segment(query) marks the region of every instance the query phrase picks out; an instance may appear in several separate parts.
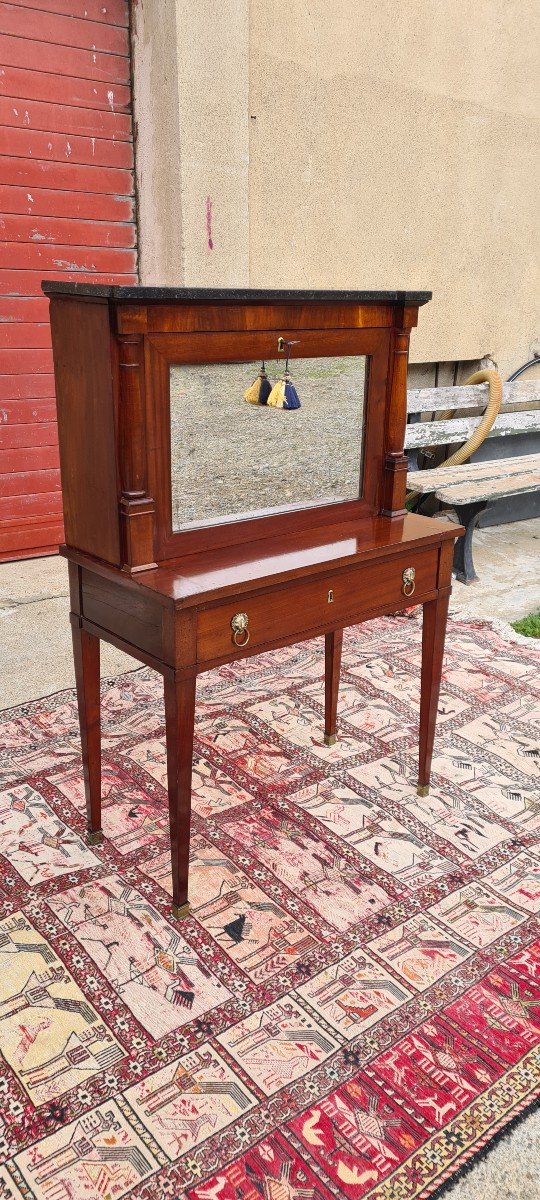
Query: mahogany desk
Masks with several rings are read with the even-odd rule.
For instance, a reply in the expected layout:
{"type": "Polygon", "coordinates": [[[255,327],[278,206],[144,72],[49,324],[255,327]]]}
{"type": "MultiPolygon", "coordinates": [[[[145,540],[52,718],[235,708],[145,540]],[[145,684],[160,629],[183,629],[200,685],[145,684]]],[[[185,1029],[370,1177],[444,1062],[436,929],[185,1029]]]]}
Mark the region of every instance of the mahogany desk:
{"type": "MultiPolygon", "coordinates": [[[[192,761],[197,674],[224,663],[314,637],[325,635],[325,741],[331,746],[338,734],[336,719],[343,627],[422,603],[423,623],[418,788],[425,795],[429,783],[455,539],[461,527],[404,512],[406,462],[403,453],[408,335],[427,293],[218,293],[46,283],[43,289],[50,295],[65,519],[73,642],[90,841],[101,840],[100,639],[106,640],[163,674],[174,916],[187,915],[192,761]],[[168,362],[221,362],[266,357],[279,332],[301,337],[309,352],[369,354],[370,364],[364,436],[364,467],[357,499],[176,531],[172,530],[168,362]]],[[[295,420],[292,412],[275,419],[295,420]]]]}

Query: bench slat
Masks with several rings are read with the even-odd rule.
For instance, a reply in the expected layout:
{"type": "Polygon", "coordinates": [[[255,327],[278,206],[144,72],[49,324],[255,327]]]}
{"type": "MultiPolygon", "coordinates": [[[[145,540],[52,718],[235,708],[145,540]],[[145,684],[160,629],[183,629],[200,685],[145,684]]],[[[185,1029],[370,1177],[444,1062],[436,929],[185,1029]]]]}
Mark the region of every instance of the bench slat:
{"type": "MultiPolygon", "coordinates": [[[[466,441],[480,423],[481,416],[456,418],[448,421],[422,422],[407,425],[405,443],[407,449],[414,449],[440,445],[461,443],[466,441]]],[[[508,413],[499,415],[486,437],[507,436],[540,431],[540,409],[508,413]]]]}
{"type": "MultiPolygon", "coordinates": [[[[410,414],[472,408],[485,408],[488,398],[488,383],[464,386],[430,388],[422,389],[409,389],[407,395],[407,409],[410,414]]],[[[503,394],[502,411],[510,404],[522,404],[531,405],[540,403],[540,380],[522,382],[518,381],[503,384],[503,394]]]]}
{"type": "Polygon", "coordinates": [[[456,505],[480,502],[484,500],[494,500],[501,497],[531,492],[540,489],[540,467],[536,472],[532,471],[503,479],[494,480],[490,485],[487,481],[479,487],[473,482],[464,481],[461,485],[457,484],[452,487],[438,489],[434,495],[444,503],[451,505],[456,505]]]}
{"type": "Polygon", "coordinates": [[[435,492],[437,497],[447,503],[467,503],[500,495],[505,495],[534,490],[540,486],[540,453],[512,458],[412,472],[408,474],[408,489],[423,494],[435,492]],[[458,499],[462,495],[466,495],[467,499],[458,499]]]}

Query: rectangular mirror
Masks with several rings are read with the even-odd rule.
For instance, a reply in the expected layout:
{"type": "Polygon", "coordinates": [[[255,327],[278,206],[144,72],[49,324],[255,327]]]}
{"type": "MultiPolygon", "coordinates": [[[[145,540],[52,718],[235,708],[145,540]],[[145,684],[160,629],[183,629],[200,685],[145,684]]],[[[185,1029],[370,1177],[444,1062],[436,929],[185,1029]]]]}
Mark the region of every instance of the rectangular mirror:
{"type": "MultiPolygon", "coordinates": [[[[174,531],[220,521],[318,504],[359,499],[362,490],[363,440],[367,361],[364,356],[295,359],[290,363],[291,379],[301,404],[293,410],[246,402],[244,394],[258,378],[262,363],[237,363],[172,365],[170,371],[172,526],[174,531]]],[[[283,374],[284,362],[267,364],[269,383],[275,384],[283,374]]]]}

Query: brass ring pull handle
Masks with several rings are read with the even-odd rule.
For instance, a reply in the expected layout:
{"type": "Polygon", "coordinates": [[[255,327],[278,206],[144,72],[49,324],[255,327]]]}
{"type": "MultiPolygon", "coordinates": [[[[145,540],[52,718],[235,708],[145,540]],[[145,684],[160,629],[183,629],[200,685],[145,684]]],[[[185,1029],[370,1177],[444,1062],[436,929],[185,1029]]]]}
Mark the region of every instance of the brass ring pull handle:
{"type": "Polygon", "coordinates": [[[231,621],[231,627],[233,631],[233,641],[236,646],[243,649],[248,644],[250,637],[250,632],[248,626],[249,619],[247,613],[239,612],[234,615],[231,621]]]}
{"type": "Polygon", "coordinates": [[[402,578],[403,581],[402,586],[402,592],[405,597],[411,597],[415,590],[415,567],[408,567],[403,571],[402,578]]]}

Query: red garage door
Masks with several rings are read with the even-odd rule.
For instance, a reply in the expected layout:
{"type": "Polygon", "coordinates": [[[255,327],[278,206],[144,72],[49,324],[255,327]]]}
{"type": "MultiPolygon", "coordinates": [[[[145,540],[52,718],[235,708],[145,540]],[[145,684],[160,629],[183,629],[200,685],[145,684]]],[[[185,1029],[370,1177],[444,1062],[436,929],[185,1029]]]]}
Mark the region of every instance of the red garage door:
{"type": "Polygon", "coordinates": [[[124,0],[20,0],[16,3],[0,2],[0,559],[50,552],[62,539],[61,502],[48,305],[39,288],[42,278],[128,283],[136,281],[128,6],[124,0]]]}

